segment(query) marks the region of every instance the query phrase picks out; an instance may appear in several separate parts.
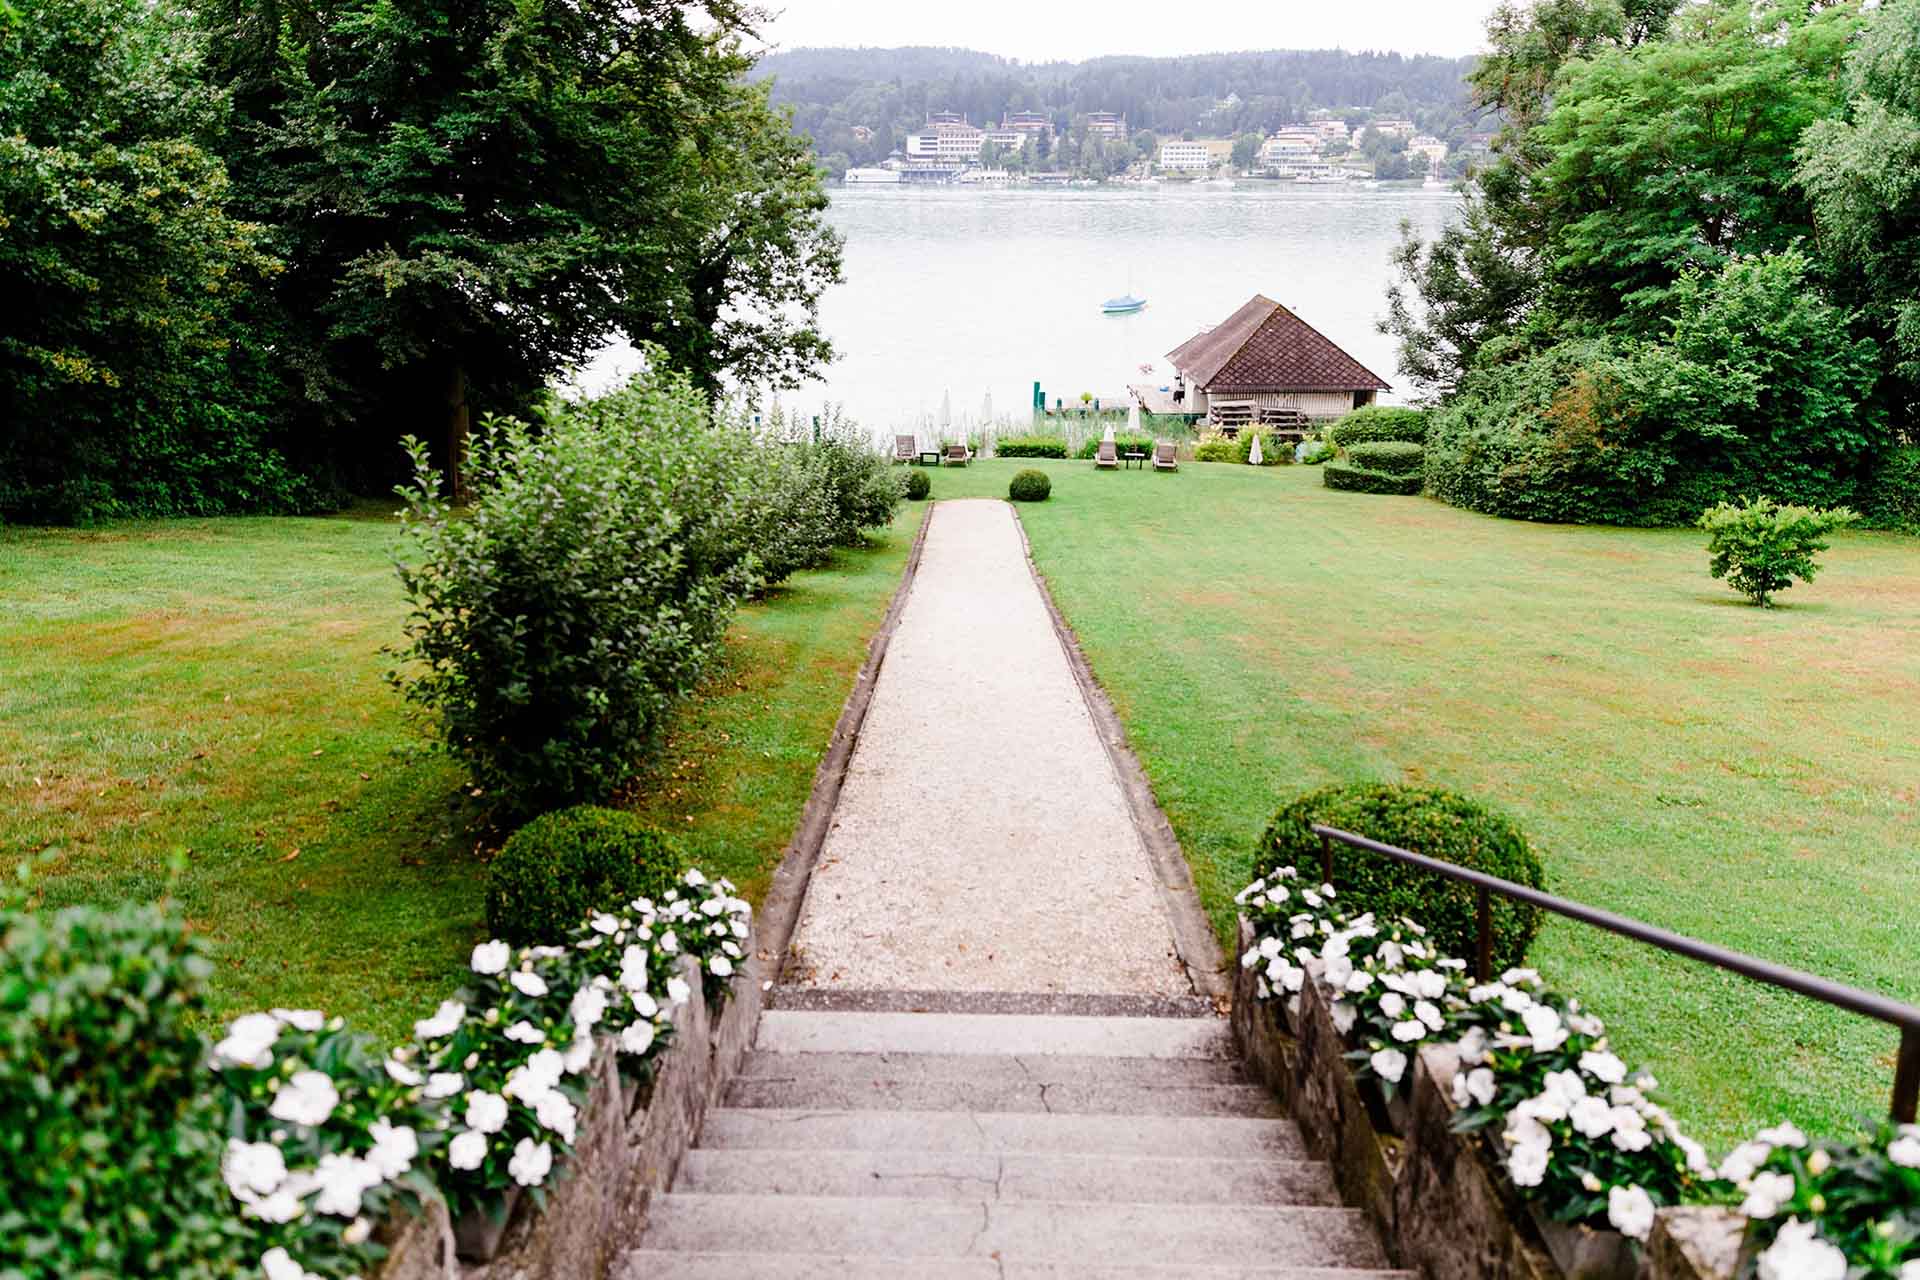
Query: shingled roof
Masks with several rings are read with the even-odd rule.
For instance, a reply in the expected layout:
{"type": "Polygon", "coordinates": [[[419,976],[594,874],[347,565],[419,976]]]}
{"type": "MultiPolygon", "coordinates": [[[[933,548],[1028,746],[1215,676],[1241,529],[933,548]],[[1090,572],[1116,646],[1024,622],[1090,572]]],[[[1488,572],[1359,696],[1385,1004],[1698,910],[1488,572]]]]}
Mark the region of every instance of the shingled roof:
{"type": "Polygon", "coordinates": [[[1263,295],[1256,295],[1219,326],[1195,336],[1168,354],[1169,361],[1197,388],[1212,394],[1225,392],[1390,390],[1389,385],[1288,309],[1263,295]]]}

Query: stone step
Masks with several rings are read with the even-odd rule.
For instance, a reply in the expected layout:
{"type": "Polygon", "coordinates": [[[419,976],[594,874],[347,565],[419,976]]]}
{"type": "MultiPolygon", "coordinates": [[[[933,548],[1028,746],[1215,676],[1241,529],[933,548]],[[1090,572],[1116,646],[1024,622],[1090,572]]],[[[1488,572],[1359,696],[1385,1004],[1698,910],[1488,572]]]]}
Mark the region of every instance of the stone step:
{"type": "Polygon", "coordinates": [[[730,1150],[694,1149],[684,1160],[673,1190],[701,1194],[770,1194],[837,1197],[954,1199],[974,1201],[1062,1201],[1220,1205],[1243,1204],[1333,1206],[1340,1202],[1329,1170],[1322,1164],[1287,1160],[948,1152],[730,1150]]]}
{"type": "Polygon", "coordinates": [[[1026,1263],[1175,1266],[1245,1264],[1384,1269],[1385,1255],[1361,1212],[1342,1208],[885,1199],[767,1195],[705,1195],[676,1192],[654,1199],[640,1248],[662,1252],[850,1255],[890,1259],[977,1258],[1026,1263]]]}
{"type": "Polygon", "coordinates": [[[919,1280],[1193,1280],[1197,1277],[1207,1280],[1418,1280],[1412,1272],[1361,1269],[1224,1264],[1152,1266],[1092,1266],[1063,1263],[1026,1263],[988,1259],[943,1260],[918,1257],[862,1257],[814,1254],[683,1253],[637,1250],[625,1254],[613,1272],[614,1280],[897,1280],[904,1275],[919,1280]]]}
{"type": "Polygon", "coordinates": [[[1216,1158],[1306,1159],[1304,1143],[1291,1120],[1204,1116],[1148,1116],[910,1111],[871,1112],[816,1109],[747,1109],[719,1106],[708,1113],[699,1146],[709,1149],[896,1151],[1158,1156],[1203,1154],[1216,1158]]]}
{"type": "Polygon", "coordinates": [[[1281,1118],[1287,1112],[1266,1090],[1250,1085],[1205,1085],[1201,1086],[1049,1083],[1043,1079],[1023,1081],[976,1081],[964,1079],[901,1079],[869,1075],[840,1078],[813,1076],[734,1080],[725,1091],[726,1106],[741,1108],[936,1111],[1001,1113],[1101,1114],[1135,1116],[1233,1116],[1281,1118]]]}
{"type": "Polygon", "coordinates": [[[1234,1059],[1227,1023],[1220,1019],[933,1013],[840,1013],[773,1009],[762,1015],[754,1047],[764,1051],[790,1053],[892,1053],[968,1055],[1054,1055],[1132,1058],[1234,1059]]]}
{"type": "Polygon", "coordinates": [[[1239,1062],[1208,1058],[1160,1058],[1069,1055],[1023,1056],[1015,1055],[806,1052],[802,1053],[754,1051],[745,1056],[737,1079],[845,1079],[934,1080],[964,1079],[984,1083],[1018,1083],[1042,1081],[1052,1084],[1162,1086],[1234,1085],[1250,1082],[1239,1062]]]}

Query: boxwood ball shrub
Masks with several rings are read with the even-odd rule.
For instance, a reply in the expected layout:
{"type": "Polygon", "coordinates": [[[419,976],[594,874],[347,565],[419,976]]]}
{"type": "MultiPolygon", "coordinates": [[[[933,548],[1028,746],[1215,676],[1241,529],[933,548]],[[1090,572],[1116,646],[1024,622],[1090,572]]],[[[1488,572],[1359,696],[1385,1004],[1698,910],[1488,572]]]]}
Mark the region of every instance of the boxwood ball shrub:
{"type": "MultiPolygon", "coordinates": [[[[1255,854],[1255,873],[1264,877],[1280,866],[1292,866],[1311,879],[1320,873],[1322,844],[1311,828],[1316,822],[1538,889],[1545,888],[1540,859],[1516,824],[1500,813],[1452,792],[1387,784],[1336,785],[1307,793],[1281,807],[1267,826],[1255,854]]],[[[1384,918],[1407,916],[1428,928],[1443,952],[1472,961],[1478,946],[1476,895],[1471,886],[1335,843],[1333,880],[1344,910],[1352,914],[1372,911],[1384,918]]],[[[1494,965],[1497,971],[1522,964],[1541,923],[1538,909],[1494,896],[1492,908],[1494,965]]]]}
{"type": "Polygon", "coordinates": [[[537,817],[510,836],[490,866],[486,898],[486,916],[492,936],[516,945],[545,944],[562,937],[594,912],[610,909],[640,897],[657,898],[673,887],[685,870],[683,854],[664,835],[628,812],[592,806],[577,806],[537,817]]]}
{"type": "Polygon", "coordinates": [[[1329,428],[1328,438],[1338,448],[1346,450],[1363,443],[1396,442],[1425,444],[1429,417],[1424,411],[1402,407],[1374,405],[1357,409],[1341,418],[1329,428]]]}
{"type": "Polygon", "coordinates": [[[1036,502],[1046,500],[1050,493],[1050,480],[1046,473],[1032,469],[1018,471],[1012,478],[1009,485],[1009,499],[1021,502],[1036,502]]]}
{"type": "Polygon", "coordinates": [[[32,1280],[78,1277],[160,1277],[201,1280],[252,1273],[254,1258],[241,1256],[245,1237],[222,1177],[223,1119],[203,1070],[207,1045],[196,1030],[212,965],[178,916],[154,906],[72,907],[49,913],[20,911],[0,899],[0,1179],[0,1274],[32,1280]]]}
{"type": "Polygon", "coordinates": [[[1410,475],[1420,473],[1423,466],[1424,446],[1406,442],[1384,441],[1354,444],[1348,451],[1352,466],[1376,472],[1395,475],[1410,475]]]}
{"type": "Polygon", "coordinates": [[[1377,471],[1348,462],[1333,460],[1325,463],[1322,468],[1323,482],[1326,488],[1361,493],[1404,495],[1417,495],[1422,491],[1424,479],[1422,473],[1399,474],[1377,471]]]}
{"type": "Polygon", "coordinates": [[[905,495],[910,500],[919,501],[928,497],[931,487],[931,482],[926,470],[915,469],[909,472],[905,481],[905,495]]]}

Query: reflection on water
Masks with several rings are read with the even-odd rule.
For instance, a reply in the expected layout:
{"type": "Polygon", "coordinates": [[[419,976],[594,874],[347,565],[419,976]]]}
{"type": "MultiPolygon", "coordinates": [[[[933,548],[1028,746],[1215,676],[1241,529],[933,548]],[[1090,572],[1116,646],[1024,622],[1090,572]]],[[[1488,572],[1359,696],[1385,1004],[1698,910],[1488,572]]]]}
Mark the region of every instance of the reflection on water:
{"type": "MultiPolygon", "coordinates": [[[[1399,384],[1391,339],[1375,332],[1402,219],[1430,237],[1458,203],[1452,191],[1416,188],[1256,186],[975,190],[945,187],[835,190],[829,220],[846,238],[845,281],[822,299],[821,319],[839,354],[823,382],[783,396],[789,408],[808,413],[830,399],[876,430],[938,421],[947,402],[955,422],[977,420],[989,395],[995,416],[1024,415],[1037,379],[1050,399],[1118,395],[1152,361],[1156,383],[1171,376],[1162,356],[1203,326],[1219,322],[1256,291],[1287,305],[1389,382],[1399,384]],[[1134,315],[1104,316],[1100,302],[1128,290],[1149,300],[1146,310],[1134,315]]],[[[630,348],[603,352],[581,380],[590,387],[633,365],[630,348]]]]}

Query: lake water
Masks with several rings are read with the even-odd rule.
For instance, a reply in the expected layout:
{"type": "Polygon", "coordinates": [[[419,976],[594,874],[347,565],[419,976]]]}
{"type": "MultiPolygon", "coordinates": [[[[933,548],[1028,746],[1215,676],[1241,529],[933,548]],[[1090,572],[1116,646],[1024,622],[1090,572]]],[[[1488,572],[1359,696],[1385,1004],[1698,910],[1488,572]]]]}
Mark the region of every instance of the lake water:
{"type": "MultiPolygon", "coordinates": [[[[1399,383],[1391,339],[1376,332],[1402,219],[1430,237],[1458,205],[1451,189],[1245,184],[1235,187],[1006,188],[916,187],[836,189],[828,219],[846,237],[845,280],[822,299],[821,320],[838,353],[823,382],[781,396],[789,411],[810,413],[833,401],[880,435],[914,426],[1026,417],[1036,379],[1049,398],[1118,397],[1129,383],[1171,380],[1164,355],[1206,325],[1217,324],[1257,291],[1288,306],[1390,383],[1399,383]],[[1144,312],[1105,317],[1099,303],[1127,291],[1149,299],[1144,312]]],[[[598,385],[634,364],[630,348],[603,352],[581,381],[598,385]]]]}

